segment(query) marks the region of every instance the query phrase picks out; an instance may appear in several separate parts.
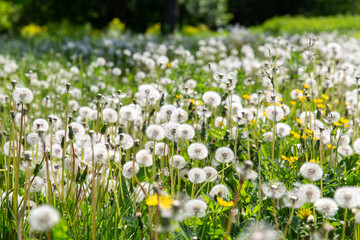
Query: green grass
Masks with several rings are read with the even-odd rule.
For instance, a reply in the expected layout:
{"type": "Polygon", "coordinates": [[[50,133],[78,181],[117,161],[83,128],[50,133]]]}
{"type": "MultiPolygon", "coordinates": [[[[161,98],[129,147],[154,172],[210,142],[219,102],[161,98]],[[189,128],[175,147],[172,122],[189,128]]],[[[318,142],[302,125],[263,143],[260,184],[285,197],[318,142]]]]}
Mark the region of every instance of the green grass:
{"type": "Polygon", "coordinates": [[[317,17],[293,16],[286,15],[272,18],[268,20],[261,25],[252,28],[253,31],[268,32],[274,34],[302,34],[307,32],[316,33],[324,32],[337,31],[341,33],[356,32],[360,32],[360,15],[344,15],[317,17]]]}

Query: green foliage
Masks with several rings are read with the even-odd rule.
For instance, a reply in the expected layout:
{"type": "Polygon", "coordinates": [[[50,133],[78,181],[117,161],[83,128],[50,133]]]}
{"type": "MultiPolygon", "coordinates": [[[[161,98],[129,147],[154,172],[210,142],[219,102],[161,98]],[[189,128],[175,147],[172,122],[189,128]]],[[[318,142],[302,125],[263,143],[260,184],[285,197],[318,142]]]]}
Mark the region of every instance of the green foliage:
{"type": "Polygon", "coordinates": [[[306,32],[310,32],[317,33],[327,31],[337,31],[342,33],[352,31],[360,31],[360,15],[342,15],[323,17],[313,17],[309,18],[302,16],[293,16],[285,15],[287,16],[275,17],[267,21],[263,24],[252,29],[256,31],[268,32],[276,34],[280,34],[284,33],[293,34],[297,33],[301,34],[306,32]]]}
{"type": "MultiPolygon", "coordinates": [[[[180,4],[184,4],[185,8],[191,16],[199,21],[204,23],[211,27],[218,27],[227,24],[232,17],[232,14],[228,12],[227,0],[179,0],[180,4]]],[[[192,24],[191,22],[188,24],[192,24]]]]}
{"type": "Polygon", "coordinates": [[[8,30],[12,28],[13,24],[18,18],[19,15],[18,15],[20,8],[16,5],[10,2],[6,1],[0,1],[0,31],[8,30]]]}

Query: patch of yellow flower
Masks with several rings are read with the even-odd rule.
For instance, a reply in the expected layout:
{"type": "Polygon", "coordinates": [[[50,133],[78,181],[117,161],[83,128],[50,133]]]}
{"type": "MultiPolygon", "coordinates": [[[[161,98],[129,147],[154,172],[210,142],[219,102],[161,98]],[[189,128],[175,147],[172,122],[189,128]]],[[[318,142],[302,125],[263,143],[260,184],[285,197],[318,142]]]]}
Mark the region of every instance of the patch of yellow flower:
{"type": "Polygon", "coordinates": [[[300,124],[302,124],[301,120],[298,118],[296,118],[296,122],[300,124]]]}
{"type": "Polygon", "coordinates": [[[303,219],[307,219],[312,213],[310,209],[305,207],[303,207],[299,209],[297,216],[303,219]]]}
{"type": "Polygon", "coordinates": [[[33,24],[35,23],[30,23],[32,24],[27,25],[22,28],[20,32],[21,36],[26,37],[34,37],[32,36],[43,34],[47,32],[47,27],[45,26],[41,26],[33,24]]]}
{"type": "Polygon", "coordinates": [[[291,130],[289,130],[290,134],[292,134],[294,138],[299,139],[301,137],[300,134],[297,133],[291,130]]]}
{"type": "Polygon", "coordinates": [[[231,201],[228,202],[218,197],[217,196],[217,200],[220,205],[224,207],[230,207],[234,205],[234,203],[235,202],[231,201]]]}
{"type": "Polygon", "coordinates": [[[173,198],[172,200],[171,196],[159,196],[155,193],[154,195],[150,196],[146,199],[146,205],[151,206],[158,206],[163,209],[169,209],[171,208],[173,204],[173,198]]]}
{"type": "Polygon", "coordinates": [[[250,100],[250,95],[248,94],[244,94],[242,97],[248,100],[250,100]]]}
{"type": "Polygon", "coordinates": [[[310,87],[310,85],[305,84],[302,86],[306,89],[309,89],[310,87]]]}
{"type": "Polygon", "coordinates": [[[109,28],[112,30],[122,31],[125,30],[125,24],[121,22],[119,18],[114,18],[109,24],[109,28]]]}
{"type": "Polygon", "coordinates": [[[281,158],[284,160],[289,161],[287,162],[292,163],[296,161],[297,159],[298,161],[298,157],[291,156],[289,157],[284,156],[286,155],[281,155],[281,158]]]}
{"type": "Polygon", "coordinates": [[[329,100],[329,97],[327,95],[324,94],[320,96],[325,100],[329,100]]]}
{"type": "Polygon", "coordinates": [[[332,149],[336,149],[336,146],[332,146],[331,144],[327,144],[327,146],[329,149],[334,148],[332,149]]]}

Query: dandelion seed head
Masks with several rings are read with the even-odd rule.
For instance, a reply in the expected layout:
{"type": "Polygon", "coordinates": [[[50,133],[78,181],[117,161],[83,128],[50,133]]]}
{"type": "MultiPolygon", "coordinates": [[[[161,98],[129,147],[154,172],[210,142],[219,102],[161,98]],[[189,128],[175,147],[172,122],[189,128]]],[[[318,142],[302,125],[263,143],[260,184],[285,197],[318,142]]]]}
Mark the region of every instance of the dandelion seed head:
{"type": "Polygon", "coordinates": [[[360,206],[360,193],[353,187],[341,187],[337,189],[334,194],[334,198],[337,203],[341,208],[345,208],[349,209],[354,208],[360,206]]]}
{"type": "Polygon", "coordinates": [[[191,199],[193,200],[189,200],[186,204],[185,202],[184,208],[185,212],[188,217],[194,217],[201,218],[207,215],[206,214],[207,205],[205,201],[197,199],[191,199]]]}
{"type": "Polygon", "coordinates": [[[318,164],[311,162],[307,162],[303,164],[300,169],[300,174],[305,178],[311,181],[317,181],[321,179],[323,174],[323,170],[322,169],[318,164]]]}
{"type": "Polygon", "coordinates": [[[230,148],[226,147],[221,147],[216,150],[215,155],[216,160],[222,163],[226,163],[230,162],[234,160],[234,153],[230,148]]]}
{"type": "Polygon", "coordinates": [[[338,206],[336,202],[333,199],[329,198],[321,198],[317,200],[314,205],[316,210],[317,211],[326,218],[335,216],[338,210],[338,206]]]}
{"type": "Polygon", "coordinates": [[[228,187],[222,184],[216,184],[211,190],[209,194],[212,198],[216,199],[216,197],[219,197],[223,199],[227,199],[229,196],[229,191],[228,187]]]}
{"type": "MultiPolygon", "coordinates": [[[[131,161],[126,162],[123,166],[122,173],[122,174],[125,178],[129,179],[133,177],[134,176],[133,167],[133,162],[131,161]]],[[[135,165],[134,170],[136,175],[139,171],[139,166],[136,162],[134,165],[135,165]]]]}
{"type": "Polygon", "coordinates": [[[58,211],[56,209],[49,205],[43,205],[35,208],[31,210],[29,215],[30,219],[30,224],[32,232],[33,231],[42,232],[46,232],[52,229],[60,220],[60,215],[58,211]]]}
{"type": "Polygon", "coordinates": [[[208,154],[208,150],[206,146],[204,144],[200,143],[193,143],[188,147],[187,151],[190,158],[190,159],[201,160],[205,159],[206,158],[208,154]]]}
{"type": "Polygon", "coordinates": [[[153,162],[152,157],[152,155],[148,150],[144,149],[146,150],[142,150],[138,151],[135,158],[137,163],[141,166],[147,167],[152,166],[153,162]]]}
{"type": "Polygon", "coordinates": [[[198,168],[191,168],[188,173],[188,177],[189,181],[196,184],[203,183],[206,179],[206,174],[202,169],[198,168]]]}

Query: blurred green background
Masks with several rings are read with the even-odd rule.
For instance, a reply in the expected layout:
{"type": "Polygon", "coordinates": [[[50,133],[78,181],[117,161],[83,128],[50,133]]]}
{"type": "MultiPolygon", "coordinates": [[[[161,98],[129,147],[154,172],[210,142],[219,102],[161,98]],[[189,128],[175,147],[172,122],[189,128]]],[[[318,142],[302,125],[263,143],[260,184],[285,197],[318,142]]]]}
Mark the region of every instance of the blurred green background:
{"type": "MultiPolygon", "coordinates": [[[[245,26],[260,25],[271,17],[288,15],[284,18],[276,18],[257,29],[279,32],[281,28],[288,27],[291,31],[292,25],[286,23],[291,19],[287,16],[304,16],[294,22],[301,21],[303,25],[314,25],[307,22],[307,17],[342,15],[342,26],[356,28],[351,23],[359,18],[351,18],[360,12],[360,0],[240,0],[0,0],[0,32],[20,32],[24,26],[57,26],[57,24],[68,25],[79,25],[90,24],[93,29],[101,29],[107,26],[116,17],[129,30],[136,32],[146,32],[149,28],[158,26],[163,33],[171,32],[175,29],[181,29],[185,26],[198,26],[202,23],[211,29],[215,29],[230,24],[239,24],[245,26]]],[[[328,23],[320,22],[314,29],[327,28],[328,23]]],[[[331,24],[338,24],[336,20],[331,24]]]]}

